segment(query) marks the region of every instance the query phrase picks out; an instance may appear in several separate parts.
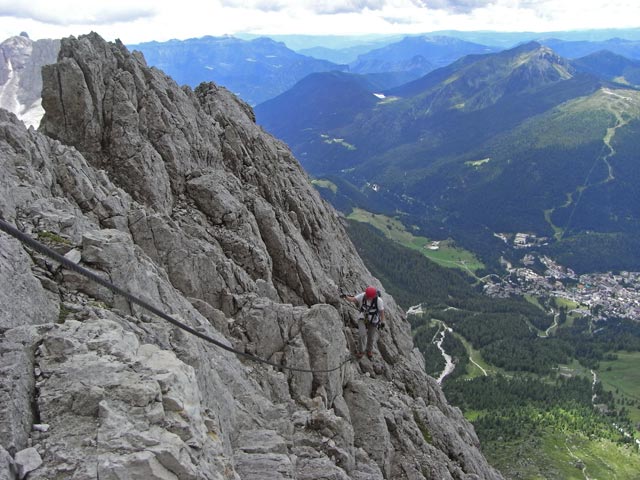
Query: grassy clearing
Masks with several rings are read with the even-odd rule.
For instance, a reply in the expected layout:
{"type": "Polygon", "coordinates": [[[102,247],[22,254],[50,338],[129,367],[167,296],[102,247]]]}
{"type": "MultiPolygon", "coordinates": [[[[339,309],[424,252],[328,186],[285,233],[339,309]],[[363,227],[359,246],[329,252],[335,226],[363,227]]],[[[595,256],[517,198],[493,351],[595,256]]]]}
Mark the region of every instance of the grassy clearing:
{"type": "Polygon", "coordinates": [[[399,97],[392,96],[388,96],[380,100],[377,104],[378,105],[384,105],[396,102],[399,100],[399,97]]]}
{"type": "Polygon", "coordinates": [[[455,247],[454,242],[450,240],[440,241],[438,250],[432,250],[423,248],[422,253],[427,257],[439,264],[446,267],[458,268],[469,272],[474,273],[480,269],[484,268],[484,264],[479,260],[469,251],[455,247]]]}
{"type": "Polygon", "coordinates": [[[546,221],[553,230],[554,232],[554,238],[557,240],[561,240],[564,234],[564,229],[553,224],[551,217],[554,212],[555,208],[544,210],[544,217],[546,221]]]}
{"type": "Polygon", "coordinates": [[[355,209],[347,218],[357,221],[370,224],[382,232],[386,237],[407,247],[419,251],[426,257],[445,267],[462,269],[473,274],[485,266],[470,252],[456,247],[453,241],[449,240],[437,242],[438,249],[429,249],[437,244],[425,237],[416,236],[409,232],[397,218],[392,218],[384,215],[374,214],[361,209],[355,209]]]}
{"type": "Polygon", "coordinates": [[[544,307],[539,302],[538,298],[531,295],[525,294],[524,296],[525,300],[537,307],[543,311],[546,311],[544,307]]]}
{"type": "Polygon", "coordinates": [[[324,143],[329,144],[335,144],[340,145],[347,149],[348,150],[356,150],[355,146],[345,141],[344,139],[340,138],[330,138],[328,135],[324,134],[320,134],[321,138],[322,138],[324,143]]]}
{"type": "Polygon", "coordinates": [[[544,454],[559,471],[560,475],[555,478],[583,480],[587,478],[594,479],[636,479],[640,470],[640,458],[635,447],[623,446],[604,439],[590,439],[581,434],[554,434],[544,437],[544,454]]]}
{"type": "Polygon", "coordinates": [[[479,418],[480,417],[486,414],[486,410],[468,410],[464,412],[464,416],[468,421],[472,422],[479,418]]]}
{"type": "Polygon", "coordinates": [[[573,359],[570,364],[565,364],[559,365],[556,372],[560,375],[567,377],[582,377],[587,378],[591,380],[592,376],[591,371],[587,368],[582,366],[577,360],[573,359]]]}
{"type": "Polygon", "coordinates": [[[488,163],[491,159],[489,158],[485,158],[485,159],[474,161],[469,161],[465,162],[465,165],[470,166],[476,167],[476,168],[481,166],[484,164],[488,163]]]}
{"type": "Polygon", "coordinates": [[[470,361],[467,367],[468,374],[463,378],[467,379],[471,379],[476,377],[495,374],[497,372],[496,368],[484,361],[479,351],[474,349],[472,345],[462,336],[454,332],[454,334],[464,345],[468,355],[469,355],[470,361]]]}
{"type": "Polygon", "coordinates": [[[561,297],[553,297],[554,305],[558,308],[564,307],[570,310],[578,308],[580,304],[574,301],[561,297]]]}
{"type": "Polygon", "coordinates": [[[321,188],[325,188],[331,190],[335,195],[337,192],[337,187],[333,182],[326,180],[312,180],[312,184],[316,186],[321,188]]]}
{"type": "Polygon", "coordinates": [[[640,423],[640,370],[638,366],[640,363],[640,352],[617,352],[618,359],[610,361],[602,361],[597,374],[605,390],[612,391],[617,399],[623,401],[629,411],[629,417],[635,424],[640,423]]]}
{"type": "Polygon", "coordinates": [[[584,316],[574,310],[584,311],[584,315],[589,313],[588,307],[582,305],[578,303],[568,299],[560,297],[553,297],[553,301],[555,308],[566,308],[568,312],[567,318],[566,322],[559,328],[571,327],[576,319],[584,316]]]}
{"type": "Polygon", "coordinates": [[[484,446],[483,450],[492,465],[499,469],[506,478],[516,478],[530,480],[554,479],[571,480],[606,480],[610,479],[625,480],[637,479],[640,468],[640,455],[634,447],[619,445],[608,440],[590,439],[579,433],[550,433],[545,434],[540,438],[531,438],[522,442],[496,442],[484,446]]]}

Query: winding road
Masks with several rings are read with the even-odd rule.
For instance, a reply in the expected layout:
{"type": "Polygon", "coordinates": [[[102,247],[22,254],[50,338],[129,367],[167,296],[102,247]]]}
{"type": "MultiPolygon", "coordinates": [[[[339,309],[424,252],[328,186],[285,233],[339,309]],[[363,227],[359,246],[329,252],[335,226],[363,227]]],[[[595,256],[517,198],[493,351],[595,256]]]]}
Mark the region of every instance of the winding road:
{"type": "Polygon", "coordinates": [[[552,329],[553,329],[559,326],[558,322],[559,312],[555,312],[553,309],[552,311],[554,314],[553,324],[547,328],[544,334],[538,336],[541,338],[548,338],[552,329]]]}

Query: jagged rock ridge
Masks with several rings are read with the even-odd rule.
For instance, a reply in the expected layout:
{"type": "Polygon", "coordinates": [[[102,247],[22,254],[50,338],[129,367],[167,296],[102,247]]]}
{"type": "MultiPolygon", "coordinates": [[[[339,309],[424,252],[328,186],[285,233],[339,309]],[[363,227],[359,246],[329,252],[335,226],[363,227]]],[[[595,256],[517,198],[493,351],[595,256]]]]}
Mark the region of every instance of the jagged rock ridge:
{"type": "MultiPolygon", "coordinates": [[[[256,126],[251,109],[224,89],[212,84],[182,89],[160,71],[147,67],[142,56],[94,35],[63,39],[58,62],[43,69],[43,118],[39,131],[27,130],[14,115],[0,110],[0,215],[96,273],[220,341],[285,365],[319,369],[333,366],[353,349],[355,312],[339,302],[338,287],[350,291],[375,282],[358,257],[334,211],[322,201],[287,148],[256,126]]],[[[19,242],[1,233],[0,402],[0,479],[29,471],[29,479],[265,479],[441,479],[502,478],[483,458],[475,433],[458,410],[449,406],[436,382],[424,373],[422,358],[412,345],[409,326],[391,297],[385,295],[389,327],[378,342],[375,361],[353,362],[330,374],[280,371],[246,361],[193,337],[22,246],[19,242]]]]}

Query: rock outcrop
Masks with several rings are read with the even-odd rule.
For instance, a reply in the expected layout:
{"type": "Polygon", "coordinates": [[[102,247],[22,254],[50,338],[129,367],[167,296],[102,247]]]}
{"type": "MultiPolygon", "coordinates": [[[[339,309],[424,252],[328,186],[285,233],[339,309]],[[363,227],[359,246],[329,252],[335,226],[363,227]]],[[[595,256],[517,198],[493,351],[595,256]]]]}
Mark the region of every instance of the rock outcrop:
{"type": "Polygon", "coordinates": [[[35,41],[30,40],[26,33],[7,39],[0,44],[0,107],[15,113],[28,126],[33,126],[37,128],[44,111],[41,105],[42,77],[40,71],[43,65],[55,63],[60,44],[59,40],[44,39],[35,41]]]}
{"type": "MultiPolygon", "coordinates": [[[[70,259],[217,341],[284,366],[326,371],[349,357],[355,341],[355,311],[339,299],[339,288],[352,292],[370,283],[380,286],[360,260],[335,212],[323,202],[288,149],[256,126],[251,108],[224,89],[211,83],[182,89],[161,72],[146,65],[142,56],[92,34],[63,40],[57,64],[43,68],[43,118],[38,132],[27,128],[13,115],[0,109],[0,216],[70,259]]],[[[0,478],[16,478],[19,469],[29,469],[28,479],[442,479],[503,478],[483,458],[475,432],[458,410],[448,405],[436,381],[425,374],[421,355],[413,348],[409,325],[390,296],[385,295],[389,328],[380,336],[374,360],[350,361],[332,373],[282,370],[251,361],[192,336],[2,233],[0,237],[0,404],[0,478]]]]}

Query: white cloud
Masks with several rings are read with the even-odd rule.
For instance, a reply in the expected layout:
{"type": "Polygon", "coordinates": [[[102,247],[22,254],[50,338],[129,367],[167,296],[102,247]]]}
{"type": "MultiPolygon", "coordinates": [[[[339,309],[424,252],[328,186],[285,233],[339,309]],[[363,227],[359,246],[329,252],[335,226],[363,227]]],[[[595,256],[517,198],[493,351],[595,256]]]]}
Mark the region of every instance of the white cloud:
{"type": "Polygon", "coordinates": [[[496,3],[496,1],[478,0],[412,0],[413,4],[419,7],[448,11],[452,13],[469,13],[477,9],[483,8],[489,5],[496,3]]]}
{"type": "Polygon", "coordinates": [[[636,0],[209,0],[32,0],[0,0],[0,40],[25,30],[33,38],[59,38],[70,35],[79,35],[94,30],[108,40],[118,38],[129,44],[153,40],[179,39],[246,32],[268,35],[286,33],[307,34],[422,33],[450,29],[454,30],[551,31],[575,29],[637,27],[640,16],[640,3],[636,0]]]}
{"type": "Polygon", "coordinates": [[[221,7],[240,8],[250,10],[255,10],[265,12],[277,12],[282,10],[288,8],[287,2],[284,0],[221,0],[221,7]]]}
{"type": "Polygon", "coordinates": [[[358,13],[367,10],[377,11],[382,9],[387,2],[384,0],[323,0],[310,3],[312,10],[319,14],[332,15],[330,14],[358,13]]]}
{"type": "Polygon", "coordinates": [[[357,13],[367,10],[380,10],[388,3],[388,0],[299,0],[295,2],[283,0],[221,0],[221,4],[225,7],[260,10],[266,12],[288,10],[305,11],[313,14],[328,15],[348,13],[357,13]]]}
{"type": "Polygon", "coordinates": [[[18,4],[14,1],[0,0],[0,17],[10,17],[20,19],[27,19],[46,24],[57,25],[106,25],[121,22],[129,22],[144,18],[153,17],[156,13],[153,1],[139,1],[135,2],[118,0],[107,2],[95,2],[76,0],[57,0],[52,8],[52,2],[44,0],[32,0],[18,4]]]}

